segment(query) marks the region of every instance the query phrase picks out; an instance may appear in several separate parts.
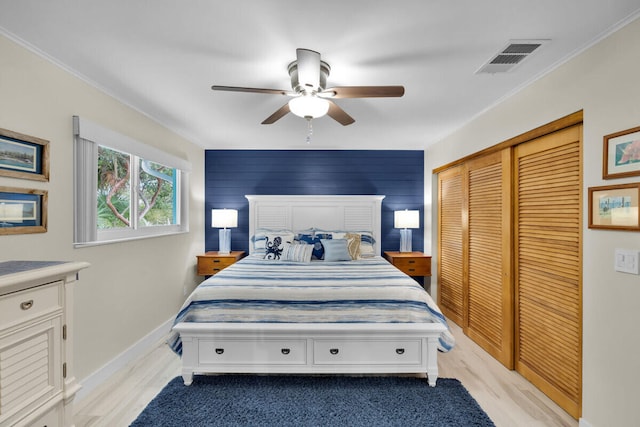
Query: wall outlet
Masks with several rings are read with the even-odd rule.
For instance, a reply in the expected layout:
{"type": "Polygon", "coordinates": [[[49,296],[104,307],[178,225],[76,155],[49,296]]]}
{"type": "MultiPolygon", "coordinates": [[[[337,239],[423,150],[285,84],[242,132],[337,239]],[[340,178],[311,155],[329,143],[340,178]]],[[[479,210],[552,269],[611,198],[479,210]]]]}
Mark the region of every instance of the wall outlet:
{"type": "Polygon", "coordinates": [[[639,275],[640,273],[640,264],[639,266],[640,251],[636,250],[615,249],[615,258],[614,267],[615,271],[639,275]]]}

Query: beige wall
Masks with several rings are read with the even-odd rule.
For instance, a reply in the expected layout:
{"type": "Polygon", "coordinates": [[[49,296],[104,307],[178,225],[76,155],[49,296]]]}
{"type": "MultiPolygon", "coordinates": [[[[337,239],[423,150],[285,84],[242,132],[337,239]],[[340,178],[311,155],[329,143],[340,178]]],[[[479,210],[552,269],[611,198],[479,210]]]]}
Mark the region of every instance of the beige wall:
{"type": "Polygon", "coordinates": [[[191,291],[198,281],[195,271],[195,255],[203,250],[203,176],[204,150],[167,130],[157,123],[108,96],[37,55],[0,36],[0,127],[50,141],[50,183],[0,177],[0,185],[17,187],[47,189],[49,194],[48,231],[43,234],[0,236],[0,261],[12,259],[88,261],[92,267],[81,272],[79,284],[76,289],[75,320],[76,377],[82,381],[174,315],[184,300],[183,289],[191,291]],[[190,205],[190,233],[77,249],[73,249],[73,148],[72,115],[79,115],[144,143],[154,146],[192,163],[190,205]]]}
{"type": "MultiPolygon", "coordinates": [[[[640,181],[640,178],[608,180],[602,180],[602,144],[604,135],[640,125],[640,20],[636,20],[513,96],[483,114],[441,142],[426,151],[426,177],[436,167],[523,133],[536,127],[582,109],[584,113],[583,290],[583,407],[582,426],[640,426],[640,413],[637,407],[640,399],[640,337],[638,326],[640,322],[640,276],[614,272],[613,265],[615,247],[640,250],[640,233],[587,229],[587,187],[640,181]]],[[[426,184],[425,200],[432,200],[431,221],[436,224],[437,189],[434,176],[432,182],[426,184]]],[[[431,241],[434,258],[437,250],[437,233],[426,232],[425,241],[431,241]]],[[[477,78],[501,78],[497,75],[477,78]]]]}

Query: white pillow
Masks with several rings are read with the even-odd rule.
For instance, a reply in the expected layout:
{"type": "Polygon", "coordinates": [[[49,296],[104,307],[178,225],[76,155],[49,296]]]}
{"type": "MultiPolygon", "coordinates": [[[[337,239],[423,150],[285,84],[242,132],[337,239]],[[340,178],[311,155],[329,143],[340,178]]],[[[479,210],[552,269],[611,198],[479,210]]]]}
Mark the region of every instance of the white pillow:
{"type": "Polygon", "coordinates": [[[313,249],[313,245],[306,244],[302,243],[297,244],[287,243],[283,243],[282,248],[281,260],[299,262],[311,262],[312,253],[313,249]]]}
{"type": "Polygon", "coordinates": [[[267,255],[268,250],[272,251],[275,249],[279,250],[282,249],[282,243],[289,242],[293,242],[295,235],[291,230],[286,230],[258,229],[252,239],[255,253],[259,253],[265,255],[267,255]],[[275,248],[272,246],[279,241],[279,245],[275,248]]]}

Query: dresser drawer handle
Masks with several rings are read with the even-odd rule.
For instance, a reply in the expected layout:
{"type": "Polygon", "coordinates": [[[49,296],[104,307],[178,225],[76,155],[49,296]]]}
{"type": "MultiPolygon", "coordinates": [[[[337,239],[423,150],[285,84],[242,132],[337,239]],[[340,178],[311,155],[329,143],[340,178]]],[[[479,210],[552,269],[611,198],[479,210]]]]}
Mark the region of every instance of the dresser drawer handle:
{"type": "Polygon", "coordinates": [[[397,354],[400,355],[404,354],[405,350],[404,348],[397,348],[396,351],[397,354]]]}
{"type": "Polygon", "coordinates": [[[282,348],[281,351],[282,354],[287,355],[290,353],[290,349],[288,348],[282,348]]]}
{"type": "Polygon", "coordinates": [[[33,300],[29,300],[24,302],[23,301],[20,305],[20,308],[23,310],[28,310],[33,307],[34,302],[33,300]]]}
{"type": "Polygon", "coordinates": [[[411,264],[415,263],[415,260],[409,260],[408,263],[411,264]]]}
{"type": "Polygon", "coordinates": [[[408,270],[408,271],[413,272],[416,270],[412,268],[411,268],[409,269],[408,270]]]}
{"type": "Polygon", "coordinates": [[[216,354],[218,354],[219,355],[224,353],[224,349],[222,348],[216,348],[215,350],[216,354]]]}
{"type": "Polygon", "coordinates": [[[215,263],[219,263],[222,262],[218,259],[214,259],[213,262],[215,263]]]}
{"type": "Polygon", "coordinates": [[[332,355],[337,355],[339,353],[339,349],[335,348],[333,348],[329,350],[332,355]]]}

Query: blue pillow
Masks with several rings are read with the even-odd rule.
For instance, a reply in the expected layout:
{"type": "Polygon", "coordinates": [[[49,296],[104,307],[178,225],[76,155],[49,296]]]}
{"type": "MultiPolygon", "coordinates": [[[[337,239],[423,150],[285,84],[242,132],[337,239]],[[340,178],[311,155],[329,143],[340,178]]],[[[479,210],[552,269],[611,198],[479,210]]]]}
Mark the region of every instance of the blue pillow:
{"type": "Polygon", "coordinates": [[[307,234],[298,234],[298,240],[314,246],[312,253],[312,259],[320,260],[324,259],[325,251],[321,240],[323,239],[327,240],[332,238],[332,236],[327,234],[317,234],[313,235],[307,234]]]}
{"type": "Polygon", "coordinates": [[[352,259],[348,249],[348,243],[346,239],[321,239],[321,243],[324,247],[324,261],[351,261],[352,259]]]}

